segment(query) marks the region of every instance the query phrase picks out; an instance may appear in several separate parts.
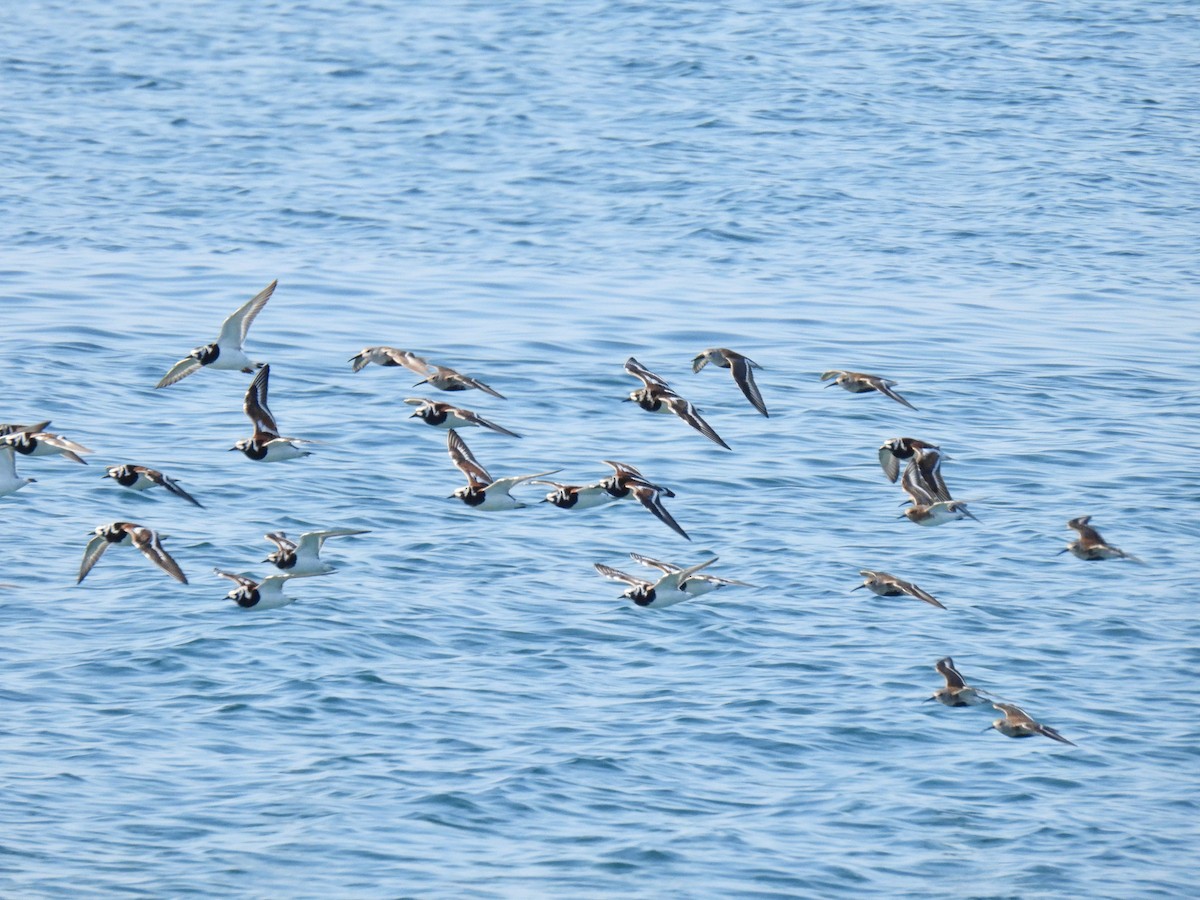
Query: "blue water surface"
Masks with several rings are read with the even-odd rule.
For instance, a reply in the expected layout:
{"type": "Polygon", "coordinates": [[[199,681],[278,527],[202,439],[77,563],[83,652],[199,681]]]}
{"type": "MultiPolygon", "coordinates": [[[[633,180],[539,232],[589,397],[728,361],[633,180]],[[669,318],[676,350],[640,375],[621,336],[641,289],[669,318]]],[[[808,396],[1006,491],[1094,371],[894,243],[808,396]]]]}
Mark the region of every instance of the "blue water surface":
{"type": "Polygon", "coordinates": [[[0,378],[2,422],[42,421],[93,449],[87,468],[56,457],[18,461],[35,483],[0,500],[0,784],[0,894],[13,897],[1178,897],[1194,893],[1200,857],[1200,623],[1196,611],[1200,422],[1197,16],[1189,3],[546,2],[32,2],[11,7],[0,35],[0,378]],[[507,396],[439,394],[524,435],[521,441],[471,428],[463,438],[496,476],[559,469],[568,483],[596,481],[621,459],[677,493],[665,503],[693,540],[678,537],[633,502],[569,513],[538,503],[540,488],[516,488],[529,508],[487,514],[446,498],[462,481],[438,432],[410,418],[405,397],[433,396],[404,368],[349,370],[348,357],[377,343],[402,347],[481,378],[507,396]],[[226,450],[250,429],[241,407],[249,376],[209,369],[161,391],[154,384],[189,349],[215,338],[222,318],[276,277],[280,287],[249,333],[248,353],[271,364],[271,406],[284,433],[320,441],[310,458],[262,466],[226,450]],[[213,567],[265,576],[266,531],[369,528],[325,545],[336,574],[289,583],[293,606],[262,612],[236,608],[213,567]],[[947,484],[981,519],[921,529],[900,518],[903,495],[879,470],[875,448],[901,434],[941,444],[947,484]],[[689,565],[717,554],[713,572],[752,583],[660,610],[634,608],[592,563],[636,571],[629,550],[689,565]],[[942,683],[932,663],[950,654],[969,680],[1054,726],[1079,746],[982,733],[996,713],[922,702],[942,683]],[[114,548],[77,587],[78,563],[93,527],[118,519],[156,527],[192,582],[176,585],[134,552],[114,548]],[[620,402],[638,384],[621,370],[631,354],[691,399],[734,450],[727,453],[678,421],[620,402]],[[690,358],[714,345],[753,357],[771,418],[757,415],[722,369],[691,374],[690,358]],[[121,461],[162,468],[206,505],[124,491],[101,474],[121,461]],[[1058,556],[1080,514],[1146,565],[1058,556]],[[884,374],[918,409],[822,386],[819,374],[838,367],[884,374]],[[947,608],[853,592],[860,568],[887,570],[929,589],[947,608]]]}

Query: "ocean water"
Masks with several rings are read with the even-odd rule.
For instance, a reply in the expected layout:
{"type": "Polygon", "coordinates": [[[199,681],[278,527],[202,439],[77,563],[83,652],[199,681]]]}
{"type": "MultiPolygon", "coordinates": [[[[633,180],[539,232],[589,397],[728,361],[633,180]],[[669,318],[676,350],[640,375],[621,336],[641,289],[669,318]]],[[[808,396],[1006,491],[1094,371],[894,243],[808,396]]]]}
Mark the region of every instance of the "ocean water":
{"type": "Polygon", "coordinates": [[[12,897],[1176,897],[1193,893],[1200,859],[1200,625],[1196,613],[1200,421],[1196,18],[1190,3],[1051,3],[266,3],[215,0],[207,5],[31,2],[10,8],[0,40],[4,190],[0,196],[0,421],[41,421],[94,449],[87,468],[55,457],[17,463],[36,483],[0,500],[0,784],[0,894],[12,897]],[[415,378],[404,369],[349,370],[348,357],[376,343],[406,348],[479,377],[507,395],[440,394],[524,435],[462,435],[494,475],[547,471],[584,484],[621,459],[677,493],[666,505],[693,539],[685,542],[632,502],[588,511],[557,511],[524,486],[528,509],[485,514],[446,498],[461,483],[440,433],[408,417],[415,378]],[[271,406],[284,432],[320,441],[306,459],[261,466],[226,450],[249,430],[240,406],[249,376],[208,370],[156,392],[160,375],[274,277],[280,287],[249,333],[248,353],[271,364],[271,406]],[[269,612],[236,608],[213,567],[265,575],[266,531],[369,528],[325,545],[336,574],[289,583],[295,604],[269,612]],[[947,484],[980,518],[928,530],[910,525],[875,459],[881,441],[902,434],[941,444],[947,484]],[[752,583],[657,611],[634,608],[592,563],[635,571],[630,550],[688,565],[718,555],[712,572],[752,583]],[[995,711],[922,702],[942,683],[932,663],[949,654],[971,681],[1055,727],[1079,746],[983,733],[995,711]],[[158,528],[191,581],[176,585],[132,550],[111,550],[77,587],[78,563],[92,528],[119,519],[158,528]],[[638,384],[621,370],[631,354],[693,401],[734,450],[724,452],[679,421],[620,402],[638,384]],[[755,414],[722,369],[691,374],[690,358],[713,345],[753,357],[771,418],[755,414]],[[1144,563],[1086,563],[1064,554],[1067,518],[1083,515],[1144,563]],[[99,476],[121,461],[162,468],[206,505],[200,510],[160,491],[135,496],[99,476]],[[835,367],[885,374],[918,409],[822,386],[818,375],[835,367]],[[948,609],[854,591],[860,568],[885,569],[929,589],[948,609]]]}

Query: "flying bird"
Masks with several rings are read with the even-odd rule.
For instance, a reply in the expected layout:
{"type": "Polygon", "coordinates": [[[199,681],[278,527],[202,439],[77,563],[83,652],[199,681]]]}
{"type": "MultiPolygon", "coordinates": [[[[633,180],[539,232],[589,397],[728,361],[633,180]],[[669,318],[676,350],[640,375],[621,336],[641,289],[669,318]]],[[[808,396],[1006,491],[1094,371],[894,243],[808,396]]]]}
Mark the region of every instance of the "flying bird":
{"type": "Polygon", "coordinates": [[[828,370],[821,375],[821,380],[835,379],[827,387],[837,385],[852,393],[864,393],[872,391],[876,391],[915,411],[916,407],[892,389],[897,382],[886,379],[879,376],[843,370],[828,370]]]}
{"type": "Polygon", "coordinates": [[[866,588],[878,596],[894,597],[907,595],[923,601],[941,609],[947,608],[926,591],[912,583],[898,578],[886,572],[866,570],[860,570],[860,574],[867,580],[851,590],[866,588]]]}
{"type": "Polygon", "coordinates": [[[186,584],[187,579],[177,563],[161,545],[161,536],[154,530],[130,522],[114,522],[96,528],[85,549],[77,581],[81,583],[107,549],[111,546],[131,546],[137,549],[149,560],[177,581],[186,584]]]}
{"type": "Polygon", "coordinates": [[[494,479],[475,458],[465,443],[454,429],[447,431],[447,447],[452,462],[468,479],[468,484],[455,490],[451,495],[470,507],[490,511],[523,508],[527,505],[510,496],[510,490],[517,485],[552,474],[559,470],[553,470],[534,474],[494,479]]]}
{"type": "Polygon", "coordinates": [[[709,363],[721,368],[730,369],[733,379],[748,401],[765,417],[769,417],[764,401],[754,379],[753,370],[762,367],[743,355],[726,348],[711,348],[703,351],[692,359],[693,373],[697,373],[709,363]]]}
{"type": "Polygon", "coordinates": [[[265,535],[266,539],[276,545],[277,549],[262,561],[271,563],[282,572],[294,576],[327,574],[336,570],[319,558],[319,553],[326,539],[330,537],[357,535],[369,532],[363,529],[332,529],[301,534],[298,541],[289,540],[284,532],[275,532],[265,535]]]}
{"type": "Polygon", "coordinates": [[[195,349],[186,357],[174,365],[155,387],[160,388],[174,384],[203,367],[224,370],[236,370],[248,373],[263,365],[248,358],[242,347],[251,324],[273,294],[277,284],[277,279],[224,320],[219,336],[215,342],[195,349]]]}
{"type": "Polygon", "coordinates": [[[1090,561],[1110,559],[1127,559],[1135,562],[1142,563],[1141,559],[1125,552],[1107,543],[1096,529],[1088,524],[1092,516],[1082,516],[1068,521],[1068,527],[1078,532],[1078,538],[1058,553],[1068,552],[1080,559],[1090,561]]]}
{"type": "Polygon", "coordinates": [[[650,412],[674,414],[706,437],[726,450],[731,449],[699,414],[694,405],[674,392],[663,379],[646,369],[635,358],[629,357],[624,366],[625,371],[642,381],[643,387],[630,393],[626,400],[635,402],[641,409],[650,412]]]}
{"type": "Polygon", "coordinates": [[[717,558],[713,558],[691,567],[664,573],[660,578],[653,582],[637,578],[624,572],[600,563],[593,564],[596,571],[603,576],[629,585],[622,595],[633,601],[637,606],[645,608],[662,608],[674,605],[695,595],[685,590],[682,586],[691,576],[715,562],[717,558]]]}
{"type": "Polygon", "coordinates": [[[140,492],[155,487],[163,487],[170,493],[181,498],[198,507],[204,507],[174,480],[160,471],[138,465],[124,464],[117,466],[109,466],[104,477],[111,478],[123,487],[140,492]]]}
{"type": "Polygon", "coordinates": [[[926,702],[935,700],[949,707],[961,707],[973,705],[979,705],[990,701],[983,697],[981,691],[968,685],[954,665],[952,658],[946,657],[936,661],[935,670],[945,678],[946,685],[927,698],[926,702]]]}
{"type": "Polygon", "coordinates": [[[300,438],[280,436],[275,419],[269,410],[267,401],[270,366],[264,365],[252,381],[245,396],[243,408],[254,427],[253,437],[238,440],[230,450],[239,450],[251,460],[269,462],[308,456],[312,452],[299,448],[296,443],[313,443],[300,438]]]}
{"type": "Polygon", "coordinates": [[[985,731],[994,729],[1009,737],[1020,738],[1042,735],[1056,741],[1073,746],[1078,746],[1064,737],[1057,730],[1036,721],[1021,709],[1014,705],[1006,703],[993,703],[994,708],[1004,713],[1004,718],[995,720],[985,731]]]}
{"type": "Polygon", "coordinates": [[[482,417],[470,410],[459,408],[447,403],[419,398],[407,398],[404,402],[409,405],[418,407],[409,417],[419,419],[432,427],[444,429],[466,427],[482,427],[506,435],[519,438],[519,435],[482,417]]]}
{"type": "Polygon", "coordinates": [[[225,596],[234,601],[240,608],[263,610],[279,608],[293,603],[295,598],[282,594],[282,588],[286,582],[297,576],[277,574],[258,580],[245,575],[228,572],[214,568],[214,573],[221,577],[234,581],[237,587],[225,596]]]}

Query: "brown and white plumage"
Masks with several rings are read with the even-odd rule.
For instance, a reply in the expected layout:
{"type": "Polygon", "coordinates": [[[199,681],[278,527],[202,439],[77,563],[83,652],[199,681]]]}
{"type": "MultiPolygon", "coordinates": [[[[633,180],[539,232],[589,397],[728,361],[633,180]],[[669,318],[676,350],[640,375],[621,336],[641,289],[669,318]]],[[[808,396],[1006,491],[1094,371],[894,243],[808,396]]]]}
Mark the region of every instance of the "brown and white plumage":
{"type": "Polygon", "coordinates": [[[452,496],[473,508],[489,511],[523,508],[527,505],[516,500],[509,493],[514,486],[556,473],[557,469],[534,474],[493,479],[484,467],[476,460],[468,447],[454,429],[447,431],[447,449],[453,464],[468,478],[468,484],[455,490],[452,496]]]}
{"type": "Polygon", "coordinates": [[[440,390],[453,392],[471,389],[477,389],[501,399],[507,399],[502,394],[483,382],[445,366],[437,365],[430,365],[427,372],[423,373],[427,376],[413,386],[428,384],[440,390]]]}
{"type": "Polygon", "coordinates": [[[123,487],[140,492],[158,486],[198,507],[204,507],[174,480],[160,471],[138,465],[124,464],[117,466],[108,466],[105,477],[111,478],[123,487]]]}
{"type": "Polygon", "coordinates": [[[643,367],[635,358],[631,357],[625,363],[625,371],[642,381],[644,387],[632,392],[626,400],[635,402],[641,409],[651,412],[672,413],[715,443],[727,450],[731,449],[709,424],[700,415],[695,406],[672,390],[664,380],[643,367]]]}
{"type": "Polygon", "coordinates": [[[866,588],[876,595],[890,597],[907,595],[923,601],[941,609],[947,608],[926,591],[912,583],[898,578],[888,573],[880,571],[860,570],[860,574],[867,580],[852,590],[866,588]]]}
{"type": "Polygon", "coordinates": [[[352,371],[358,372],[371,363],[386,367],[396,367],[401,366],[421,375],[426,374],[430,367],[427,361],[409,351],[387,346],[367,347],[348,360],[352,365],[352,371]]]}
{"type": "Polygon", "coordinates": [[[407,398],[404,402],[409,405],[418,407],[410,417],[418,418],[426,424],[436,428],[482,427],[506,435],[519,438],[519,435],[485,418],[470,410],[453,406],[452,404],[420,398],[407,398]]]}
{"type": "Polygon", "coordinates": [[[967,509],[966,501],[952,500],[940,473],[941,453],[933,447],[917,450],[904,471],[901,481],[902,487],[914,504],[904,511],[904,517],[917,524],[925,526],[934,526],[965,518],[978,519],[967,509]]]}
{"type": "Polygon", "coordinates": [[[0,437],[0,446],[10,447],[15,452],[24,456],[41,456],[60,455],[80,464],[88,464],[79,454],[92,453],[92,450],[62,435],[29,428],[22,428],[0,437]]]}
{"type": "Polygon", "coordinates": [[[249,373],[262,364],[249,359],[244,353],[243,345],[251,324],[273,294],[278,282],[273,280],[268,286],[240,307],[224,320],[219,336],[215,342],[195,349],[186,357],[174,365],[155,387],[160,388],[174,384],[203,367],[226,370],[238,370],[249,373]]]}
{"type": "Polygon", "coordinates": [[[973,705],[979,705],[990,701],[982,696],[982,692],[966,684],[965,680],[955,667],[952,658],[944,657],[935,663],[935,670],[945,678],[946,685],[938,690],[926,700],[935,700],[947,706],[954,707],[963,707],[973,705]]]}
{"type": "Polygon", "coordinates": [[[762,369],[758,364],[746,357],[727,348],[708,348],[692,359],[693,373],[699,373],[709,362],[720,368],[730,369],[735,382],[746,398],[763,416],[769,416],[767,409],[753,375],[753,369],[762,369]]]}
{"type": "Polygon", "coordinates": [[[254,429],[252,438],[238,440],[230,450],[239,450],[250,459],[258,461],[274,461],[311,455],[309,451],[297,447],[295,443],[312,443],[303,439],[281,436],[275,419],[268,407],[268,394],[270,366],[265,364],[258,372],[246,392],[243,408],[254,429]]]}
{"type": "MultiPolygon", "coordinates": [[[[677,588],[691,596],[698,596],[725,587],[735,586],[754,587],[756,586],[742,581],[706,574],[693,574],[682,579],[677,588]]],[[[681,573],[685,568],[676,564],[662,561],[634,552],[630,552],[631,559],[641,565],[656,569],[665,574],[681,573]]]]}
{"type": "Polygon", "coordinates": [[[714,557],[694,566],[663,573],[660,578],[653,582],[638,578],[615,568],[599,563],[593,564],[596,571],[603,576],[630,585],[623,595],[642,608],[660,608],[674,605],[696,594],[684,590],[685,583],[698,572],[718,560],[714,557]]]}
{"type": "Polygon", "coordinates": [[[160,535],[151,529],[130,522],[114,522],[96,528],[85,549],[77,581],[81,583],[110,545],[131,545],[140,551],[144,556],[177,581],[187,584],[187,580],[178,564],[162,546],[160,535]]]}
{"type": "Polygon", "coordinates": [[[828,370],[821,375],[821,380],[835,379],[827,387],[837,385],[852,393],[864,393],[872,391],[876,391],[915,411],[916,407],[892,389],[897,382],[886,379],[879,376],[845,370],[828,370]]]}
{"type": "Polygon", "coordinates": [[[274,609],[294,603],[294,598],[283,594],[282,589],[285,583],[296,577],[308,577],[325,573],[314,572],[303,575],[274,574],[261,579],[256,579],[247,575],[229,572],[214,568],[214,573],[219,576],[234,581],[237,587],[226,595],[228,599],[233,600],[240,608],[261,610],[274,609]]]}
{"type": "Polygon", "coordinates": [[[1057,730],[1036,721],[1020,708],[1012,704],[1004,703],[993,703],[994,708],[1004,713],[1004,718],[995,720],[987,730],[994,729],[1009,737],[1020,738],[1041,735],[1056,741],[1073,746],[1078,746],[1071,741],[1062,736],[1057,730]]]}
{"type": "Polygon", "coordinates": [[[265,539],[275,544],[276,549],[262,561],[270,563],[282,572],[293,576],[325,574],[335,571],[334,567],[329,565],[319,558],[319,553],[325,541],[331,537],[360,535],[369,532],[363,529],[330,529],[300,534],[299,541],[293,541],[282,531],[265,534],[265,539]]]}
{"type": "Polygon", "coordinates": [[[692,540],[662,504],[662,497],[674,497],[675,493],[668,488],[650,482],[634,466],[610,460],[601,461],[615,470],[614,474],[598,483],[601,488],[617,499],[631,497],[640,503],[657,518],[678,534],[688,540],[692,540]]]}
{"type": "Polygon", "coordinates": [[[1078,533],[1078,538],[1058,553],[1069,552],[1077,558],[1088,561],[1111,559],[1127,559],[1135,562],[1142,563],[1141,559],[1125,552],[1107,543],[1096,529],[1088,524],[1092,516],[1083,516],[1072,519],[1066,524],[1078,533]]]}

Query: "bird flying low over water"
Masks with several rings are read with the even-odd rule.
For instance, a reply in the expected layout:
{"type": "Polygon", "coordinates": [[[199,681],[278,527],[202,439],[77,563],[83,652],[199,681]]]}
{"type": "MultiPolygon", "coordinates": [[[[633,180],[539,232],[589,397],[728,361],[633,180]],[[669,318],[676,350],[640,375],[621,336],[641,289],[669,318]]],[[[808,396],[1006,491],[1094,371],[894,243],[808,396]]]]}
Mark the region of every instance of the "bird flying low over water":
{"type": "Polygon", "coordinates": [[[949,707],[963,707],[973,705],[980,705],[991,701],[982,696],[983,692],[967,684],[954,665],[952,658],[946,657],[937,661],[934,669],[946,679],[946,685],[927,698],[926,702],[935,700],[949,707]]]}
{"type": "Polygon", "coordinates": [[[429,384],[438,389],[450,392],[477,389],[501,399],[505,399],[503,395],[484,383],[448,367],[432,364],[423,358],[409,351],[385,346],[365,348],[349,360],[355,373],[372,362],[382,366],[402,366],[423,377],[415,386],[429,384]]]}
{"type": "Polygon", "coordinates": [[[884,442],[877,451],[880,464],[889,480],[895,484],[900,474],[900,461],[906,461],[911,462],[919,452],[928,450],[939,451],[939,446],[910,437],[897,437],[884,442]]]}
{"type": "Polygon", "coordinates": [[[409,351],[386,346],[366,347],[348,360],[352,365],[352,371],[358,372],[371,362],[386,367],[395,367],[402,366],[419,374],[424,374],[430,366],[425,360],[409,351]]]}
{"type": "Polygon", "coordinates": [[[234,601],[240,608],[263,610],[279,608],[293,603],[295,598],[282,594],[282,589],[285,583],[295,577],[312,577],[304,576],[277,574],[258,580],[248,576],[224,571],[214,568],[214,573],[221,577],[234,581],[237,587],[225,596],[234,601]]]}
{"type": "Polygon", "coordinates": [[[913,584],[882,571],[860,570],[860,574],[867,580],[851,590],[866,588],[878,596],[894,597],[907,595],[923,601],[941,609],[947,608],[926,591],[913,584]]]}
{"type": "Polygon", "coordinates": [[[1073,746],[1078,746],[1064,737],[1057,730],[1036,721],[1021,709],[1013,704],[1003,703],[993,703],[994,708],[1004,713],[1004,718],[995,720],[985,731],[994,729],[1007,736],[1015,738],[1021,738],[1041,735],[1056,741],[1073,746]]]}
{"type": "Polygon", "coordinates": [[[731,449],[699,414],[694,405],[674,392],[663,379],[646,369],[635,358],[629,357],[624,366],[625,371],[642,381],[643,387],[632,392],[627,399],[636,403],[642,409],[649,412],[666,413],[673,413],[706,437],[725,449],[731,449]]]}
{"type": "Polygon", "coordinates": [[[186,584],[187,580],[179,566],[161,544],[161,537],[157,532],[137,524],[126,522],[114,522],[96,528],[85,549],[77,581],[81,583],[109,546],[132,546],[139,550],[145,557],[177,581],[186,584]]]}
{"type": "Polygon", "coordinates": [[[599,487],[616,499],[633,498],[640,503],[657,518],[678,534],[687,540],[692,540],[662,504],[662,497],[675,497],[674,492],[668,488],[654,484],[648,480],[633,466],[615,461],[603,460],[604,464],[614,468],[614,474],[599,482],[599,487]]]}
{"type": "Polygon", "coordinates": [[[510,490],[517,485],[552,474],[559,470],[552,470],[534,474],[494,479],[475,458],[465,443],[454,429],[450,429],[447,434],[447,447],[452,462],[468,479],[468,484],[455,490],[451,496],[474,508],[489,511],[523,508],[527,505],[510,496],[510,490]]]}
{"type": "Polygon", "coordinates": [[[1058,553],[1068,552],[1080,559],[1090,561],[1110,559],[1126,559],[1143,564],[1141,559],[1125,552],[1107,543],[1096,529],[1088,524],[1092,516],[1083,516],[1072,519],[1066,524],[1078,533],[1078,538],[1058,553]]]}
{"type": "Polygon", "coordinates": [[[432,427],[445,429],[474,426],[481,427],[506,435],[519,438],[519,435],[482,417],[470,410],[459,408],[447,403],[419,398],[407,398],[404,402],[409,405],[418,407],[409,417],[419,419],[432,427]]]}
{"type": "Polygon", "coordinates": [[[641,608],[661,608],[674,605],[695,595],[681,586],[696,573],[715,562],[717,558],[713,558],[691,567],[663,573],[661,577],[653,582],[637,578],[624,572],[600,563],[593,564],[596,571],[604,577],[625,583],[630,587],[621,595],[628,598],[641,608]]]}
{"type": "Polygon", "coordinates": [[[934,526],[965,518],[977,519],[968,509],[965,501],[952,500],[940,473],[941,453],[935,447],[914,450],[914,455],[905,468],[901,481],[904,491],[908,493],[913,505],[904,511],[904,517],[917,524],[925,526],[934,526]]]}
{"type": "Polygon", "coordinates": [[[36,431],[31,428],[19,428],[0,437],[0,447],[8,447],[18,454],[37,457],[55,455],[61,455],[72,461],[82,464],[88,464],[79,454],[92,453],[92,450],[59,434],[54,434],[41,430],[50,423],[46,421],[36,431]]]}
{"type": "Polygon", "coordinates": [[[751,405],[764,416],[769,417],[763,398],[754,380],[753,369],[762,369],[759,365],[748,358],[727,348],[711,348],[703,351],[692,359],[693,373],[698,373],[710,362],[716,367],[730,369],[735,382],[751,405]]]}
{"type": "MultiPolygon", "coordinates": [[[[678,589],[690,596],[697,596],[726,587],[733,586],[755,587],[756,586],[742,581],[720,577],[705,573],[686,576],[679,582],[678,589]]],[[[660,561],[634,552],[630,552],[631,559],[641,565],[657,569],[661,572],[668,575],[682,572],[684,567],[672,563],[660,561]]]]}
{"type": "Polygon", "coordinates": [[[158,486],[198,507],[203,508],[201,504],[178,484],[175,480],[156,470],[143,466],[127,464],[116,466],[109,466],[104,477],[111,478],[123,487],[140,492],[158,486]]]}
{"type": "Polygon", "coordinates": [[[174,384],[203,367],[225,370],[238,370],[248,373],[263,365],[248,358],[243,349],[243,344],[251,324],[270,298],[278,284],[274,281],[225,319],[216,342],[195,349],[186,357],[174,365],[155,387],[160,388],[174,384]]]}
{"type": "Polygon", "coordinates": [[[15,464],[15,453],[12,447],[6,446],[0,446],[0,497],[14,493],[28,484],[37,482],[35,478],[18,476],[15,464]]]}
{"type": "Polygon", "coordinates": [[[301,534],[298,541],[289,540],[284,532],[275,532],[265,535],[265,539],[275,544],[277,548],[262,561],[271,563],[283,573],[294,576],[327,574],[336,570],[319,558],[319,553],[326,539],[330,537],[356,535],[370,532],[363,529],[331,529],[329,530],[309,532],[301,534]]]}
{"type": "Polygon", "coordinates": [[[821,375],[821,380],[835,379],[827,387],[837,385],[852,393],[864,393],[872,391],[876,391],[915,411],[916,407],[892,389],[897,382],[886,379],[879,376],[843,370],[828,370],[821,375]]]}
{"type": "Polygon", "coordinates": [[[268,408],[268,392],[270,365],[264,365],[257,373],[246,393],[243,407],[254,428],[252,437],[238,440],[230,450],[239,450],[251,460],[269,462],[308,456],[312,452],[299,448],[296,443],[313,443],[304,439],[280,436],[275,419],[268,408]]]}

